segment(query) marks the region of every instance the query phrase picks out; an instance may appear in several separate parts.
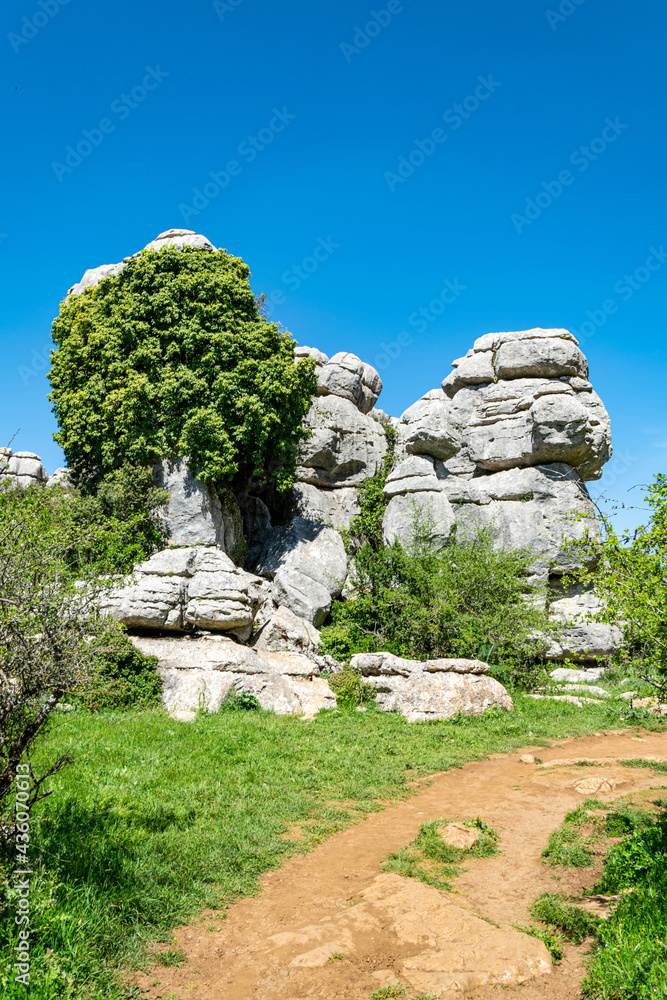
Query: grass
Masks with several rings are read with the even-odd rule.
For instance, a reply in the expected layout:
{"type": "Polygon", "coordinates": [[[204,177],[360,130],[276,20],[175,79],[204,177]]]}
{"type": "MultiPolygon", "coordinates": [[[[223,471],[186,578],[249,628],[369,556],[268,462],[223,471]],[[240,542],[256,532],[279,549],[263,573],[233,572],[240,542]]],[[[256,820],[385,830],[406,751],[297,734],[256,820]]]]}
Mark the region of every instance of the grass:
{"type": "Polygon", "coordinates": [[[566,939],[576,945],[580,944],[588,937],[594,935],[600,920],[572,903],[569,897],[556,893],[545,893],[536,899],[531,908],[531,915],[547,925],[548,929],[560,932],[566,939]]]}
{"type": "Polygon", "coordinates": [[[498,837],[497,833],[478,817],[473,821],[465,821],[463,825],[468,826],[478,832],[477,842],[469,849],[459,848],[445,843],[439,831],[444,824],[453,821],[444,819],[430,821],[422,825],[416,838],[409,847],[392,853],[382,865],[382,871],[391,872],[418,880],[426,884],[442,890],[451,889],[450,880],[462,873],[460,863],[470,857],[489,857],[498,853],[497,843],[498,837]]]}
{"type": "MultiPolygon", "coordinates": [[[[560,702],[538,702],[518,695],[512,716],[493,709],[480,718],[459,717],[448,722],[407,724],[401,716],[371,712],[323,712],[311,724],[262,712],[230,712],[198,717],[190,724],[173,721],[161,710],[91,715],[79,710],[59,715],[42,755],[50,757],[56,749],[71,753],[75,763],[51,781],[52,796],[34,809],[31,833],[31,1000],[123,1000],[140,994],[123,984],[129,970],[142,967],[159,943],[170,945],[172,929],[204,909],[220,910],[236,899],[256,893],[261,875],[388,802],[406,798],[417,778],[487,756],[546,741],[619,727],[618,712],[608,705],[579,707],[560,702]],[[284,839],[286,829],[298,826],[303,834],[299,840],[284,839]]],[[[14,980],[11,955],[16,933],[12,909],[15,899],[4,878],[0,901],[0,994],[4,1000],[23,1000],[28,991],[14,980]]],[[[0,862],[8,873],[11,856],[0,862]]]]}
{"type": "Polygon", "coordinates": [[[623,837],[637,830],[645,829],[655,823],[654,812],[635,808],[623,801],[610,805],[594,799],[587,799],[581,806],[567,814],[562,825],[550,835],[547,848],[542,852],[542,856],[548,859],[550,865],[556,867],[586,868],[593,865],[601,843],[604,838],[623,837]],[[591,815],[591,810],[608,812],[604,817],[591,815]]]}
{"type": "Polygon", "coordinates": [[[554,930],[550,928],[544,929],[539,928],[532,925],[529,926],[517,924],[512,924],[515,929],[530,936],[543,941],[551,956],[553,963],[557,963],[562,959],[563,955],[562,945],[564,938],[554,930]]]}
{"type": "Polygon", "coordinates": [[[612,848],[607,857],[599,890],[611,892],[630,890],[619,902],[607,921],[601,922],[598,929],[598,945],[582,987],[583,995],[588,1000],[647,1000],[667,996],[667,817],[663,816],[652,826],[637,830],[612,848]]]}

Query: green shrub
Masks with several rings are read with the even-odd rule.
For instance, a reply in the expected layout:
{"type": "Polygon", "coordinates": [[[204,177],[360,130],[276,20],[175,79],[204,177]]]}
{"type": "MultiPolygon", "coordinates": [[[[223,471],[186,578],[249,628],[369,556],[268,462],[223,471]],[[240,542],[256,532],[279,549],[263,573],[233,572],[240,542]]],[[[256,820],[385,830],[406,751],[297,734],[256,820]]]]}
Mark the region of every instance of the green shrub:
{"type": "Polygon", "coordinates": [[[375,691],[372,686],[364,682],[360,672],[348,665],[327,679],[336,696],[338,708],[350,709],[374,703],[375,699],[375,691]]]}
{"type": "Polygon", "coordinates": [[[157,669],[158,661],[156,657],[143,654],[130,641],[123,630],[119,628],[96,641],[97,651],[92,674],[77,691],[77,699],[83,707],[91,711],[107,709],[147,708],[161,703],[162,682],[157,669]]]}
{"type": "Polygon", "coordinates": [[[633,834],[611,848],[606,857],[602,880],[596,888],[599,892],[616,893],[662,876],[667,872],[667,819],[662,819],[659,823],[633,834]]]}
{"type": "Polygon", "coordinates": [[[238,478],[273,484],[281,491],[291,487],[299,442],[305,435],[302,422],[317,386],[312,358],[295,363],[293,338],[262,317],[249,284],[249,270],[242,260],[222,251],[166,247],[144,252],[128,262],[122,271],[62,303],[51,333],[57,349],[52,353],[51,397],[60,430],[56,436],[79,482],[99,481],[105,473],[127,466],[147,467],[172,454],[188,457],[193,471],[205,482],[227,484],[238,478]]]}
{"type": "Polygon", "coordinates": [[[444,657],[484,658],[496,666],[498,674],[506,679],[532,681],[544,671],[531,665],[545,650],[546,640],[536,632],[551,633],[553,629],[526,580],[529,558],[524,552],[495,550],[489,532],[482,531],[472,540],[454,541],[441,551],[434,552],[430,543],[429,521],[416,510],[413,542],[406,548],[397,542],[390,546],[375,547],[367,541],[355,555],[354,597],[332,605],[332,622],[322,630],[322,651],[344,661],[356,653],[383,650],[408,658],[425,659],[444,657]]]}
{"type": "Polygon", "coordinates": [[[252,689],[245,689],[238,691],[232,688],[222,700],[219,708],[219,712],[258,711],[261,707],[259,702],[252,689]]]}

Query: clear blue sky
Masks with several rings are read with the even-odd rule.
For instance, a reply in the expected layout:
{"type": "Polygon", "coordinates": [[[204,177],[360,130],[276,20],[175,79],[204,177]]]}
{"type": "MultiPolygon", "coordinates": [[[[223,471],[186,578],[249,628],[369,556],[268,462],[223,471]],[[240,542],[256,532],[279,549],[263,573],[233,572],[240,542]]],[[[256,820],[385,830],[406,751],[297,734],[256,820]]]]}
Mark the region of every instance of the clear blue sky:
{"type": "Polygon", "coordinates": [[[249,262],[256,292],[277,293],[273,313],[299,340],[328,352],[351,350],[380,369],[386,387],[379,405],[396,415],[443,378],[476,337],[488,331],[555,326],[579,331],[594,385],[611,413],[616,457],[601,486],[612,496],[632,503],[629,487],[665,470],[667,431],[665,424],[667,248],[665,189],[666,80],[664,66],[667,9],[663,0],[565,0],[561,2],[477,0],[339,0],[335,2],[251,0],[149,0],[103,4],[73,0],[6,0],[2,13],[3,204],[0,223],[2,394],[0,398],[0,441],[21,427],[13,447],[40,453],[50,471],[63,462],[55,443],[45,375],[50,323],[66,290],[89,267],[119,260],[170,227],[194,228],[249,262]]]}

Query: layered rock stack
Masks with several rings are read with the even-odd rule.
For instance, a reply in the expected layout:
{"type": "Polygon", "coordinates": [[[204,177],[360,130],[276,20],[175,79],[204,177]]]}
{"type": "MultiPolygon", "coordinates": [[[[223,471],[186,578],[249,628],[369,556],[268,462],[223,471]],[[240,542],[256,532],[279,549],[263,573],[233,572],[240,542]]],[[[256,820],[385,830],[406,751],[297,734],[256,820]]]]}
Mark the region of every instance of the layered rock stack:
{"type": "MultiPolygon", "coordinates": [[[[295,355],[315,359],[319,388],[305,421],[312,434],[302,445],[287,514],[276,517],[259,496],[238,496],[231,511],[214,491],[192,477],[185,460],[166,460],[155,469],[156,481],[172,494],[166,514],[171,546],[135,568],[134,575],[109,596],[104,610],[131,629],[145,631],[136,644],[160,656],[168,706],[174,710],[195,710],[202,691],[213,708],[228,689],[255,676],[263,704],[289,711],[331,701],[323,688],[313,700],[303,687],[326,662],[317,655],[320,627],[345,586],[349,565],[340,532],[358,512],[357,487],[382,468],[388,453],[387,425],[396,431],[395,460],[384,489],[388,502],[382,527],[385,540],[409,542],[419,513],[428,520],[432,546],[442,548],[457,534],[465,536],[488,528],[497,547],[529,549],[534,581],[555,585],[574,564],[568,543],[600,529],[585,483],[598,478],[611,453],[610,419],[588,380],[587,360],[568,330],[530,330],[481,336],[441,383],[405,411],[399,421],[376,408],[383,384],[377,372],[353,353],[341,352],[330,358],[314,347],[296,347],[295,355]],[[244,536],[247,544],[246,569],[236,566],[233,558],[244,536]]],[[[380,653],[358,659],[357,665],[377,691],[380,705],[413,718],[447,718],[459,708],[475,714],[492,704],[511,709],[507,694],[477,661],[440,661],[419,665],[380,653]]],[[[619,636],[607,627],[576,623],[552,649],[553,659],[604,657],[619,636]]],[[[5,452],[5,475],[25,484],[49,480],[36,455],[5,452]]],[[[184,230],[169,230],[147,247],[190,246],[216,252],[205,236],[184,230]]],[[[121,271],[131,258],[89,270],[67,294],[74,295],[121,271]]],[[[557,603],[556,613],[568,623],[592,608],[590,595],[568,596],[557,603]]],[[[64,469],[52,480],[63,481],[64,469]]]]}
{"type": "Polygon", "coordinates": [[[574,337],[564,329],[522,331],[481,336],[466,356],[453,362],[453,370],[438,389],[431,390],[400,417],[398,460],[384,488],[389,501],[383,525],[386,541],[409,538],[416,504],[430,511],[433,524],[432,539],[434,546],[444,547],[455,528],[464,533],[480,528],[489,529],[499,547],[529,549],[533,555],[533,573],[537,580],[554,582],[573,566],[567,543],[599,530],[596,515],[584,482],[599,478],[611,454],[610,421],[604,406],[588,380],[588,364],[574,337]]]}

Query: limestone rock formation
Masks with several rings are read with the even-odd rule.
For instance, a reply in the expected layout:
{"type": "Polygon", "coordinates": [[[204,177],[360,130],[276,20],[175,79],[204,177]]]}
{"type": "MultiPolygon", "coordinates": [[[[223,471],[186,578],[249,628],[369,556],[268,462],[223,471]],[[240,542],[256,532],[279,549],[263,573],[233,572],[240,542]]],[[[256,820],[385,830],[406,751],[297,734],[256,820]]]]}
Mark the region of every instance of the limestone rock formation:
{"type": "Polygon", "coordinates": [[[180,631],[196,627],[218,631],[249,629],[253,621],[253,603],[252,586],[261,583],[237,567],[219,548],[187,547],[163,550],[137,566],[132,578],[104,597],[101,610],[128,627],[180,631]]]}
{"type": "Polygon", "coordinates": [[[258,637],[254,644],[253,648],[260,651],[285,651],[301,653],[306,655],[316,654],[319,647],[320,637],[319,631],[308,622],[296,615],[286,607],[281,606],[277,608],[272,616],[268,619],[259,632],[258,637]]]}
{"type": "Polygon", "coordinates": [[[280,714],[295,714],[313,717],[321,707],[335,707],[335,698],[326,681],[316,676],[318,669],[311,659],[294,652],[255,651],[224,636],[208,636],[194,637],[160,637],[132,636],[132,642],[142,653],[158,657],[158,669],[163,681],[163,701],[169,712],[194,712],[203,707],[210,712],[217,710],[223,698],[232,691],[246,690],[254,694],[262,707],[280,714]]]}
{"type": "MultiPolygon", "coordinates": [[[[202,249],[214,250],[216,248],[205,237],[192,231],[179,229],[172,229],[160,234],[143,249],[147,250],[154,249],[158,250],[165,246],[173,246],[180,249],[186,246],[202,249]]],[[[128,262],[135,257],[139,256],[140,251],[118,263],[102,265],[86,270],[81,280],[69,289],[68,295],[80,295],[86,288],[96,286],[104,278],[113,277],[120,273],[128,262]]]]}
{"type": "Polygon", "coordinates": [[[435,525],[432,544],[445,545],[455,525],[465,535],[479,528],[489,528],[498,547],[526,548],[534,555],[533,572],[538,580],[559,576],[576,565],[566,545],[588,531],[594,535],[600,530],[584,481],[598,478],[611,453],[610,423],[605,408],[589,382],[587,360],[569,331],[533,329],[525,331],[491,334],[479,338],[466,356],[454,362],[454,371],[444,379],[441,389],[433,389],[402,414],[398,432],[398,463],[388,478],[384,493],[389,499],[383,526],[385,540],[409,540],[416,507],[430,511],[435,525]]]}
{"type": "Polygon", "coordinates": [[[48,474],[42,464],[39,456],[34,453],[26,451],[13,452],[10,448],[2,447],[0,451],[0,483],[14,484],[26,487],[31,485],[42,486],[48,481],[48,474]]]}
{"type": "Polygon", "coordinates": [[[217,545],[230,556],[242,540],[242,527],[240,515],[236,518],[222,505],[217,493],[191,474],[186,459],[174,458],[158,464],[154,470],[156,485],[170,492],[170,499],[164,514],[170,544],[176,546],[203,545],[217,545]]]}
{"type": "Polygon", "coordinates": [[[608,659],[614,651],[622,645],[622,630],[617,626],[594,620],[594,616],[602,610],[603,604],[592,592],[559,599],[550,604],[550,616],[565,626],[559,636],[558,641],[553,641],[546,653],[546,659],[556,661],[568,660],[585,663],[608,659]]]}
{"type": "Polygon", "coordinates": [[[268,536],[265,544],[255,560],[253,568],[258,575],[270,577],[273,581],[273,599],[277,605],[287,607],[299,617],[317,626],[323,623],[330,609],[332,598],[340,594],[347,575],[347,558],[341,537],[333,528],[297,516],[286,526],[274,528],[268,536]]]}
{"type": "Polygon", "coordinates": [[[351,665],[362,673],[366,682],[375,687],[377,701],[383,710],[400,712],[409,722],[448,719],[460,712],[470,715],[480,715],[493,704],[505,711],[513,711],[512,700],[504,687],[488,675],[490,667],[481,661],[457,659],[440,659],[422,662],[404,659],[385,652],[354,655],[351,659],[351,665]]]}
{"type": "Polygon", "coordinates": [[[329,395],[315,400],[305,420],[305,426],[311,431],[311,435],[301,446],[297,471],[297,480],[322,488],[338,488],[355,486],[372,476],[378,471],[387,452],[386,436],[382,425],[370,416],[361,412],[349,399],[334,395],[329,395]]]}

